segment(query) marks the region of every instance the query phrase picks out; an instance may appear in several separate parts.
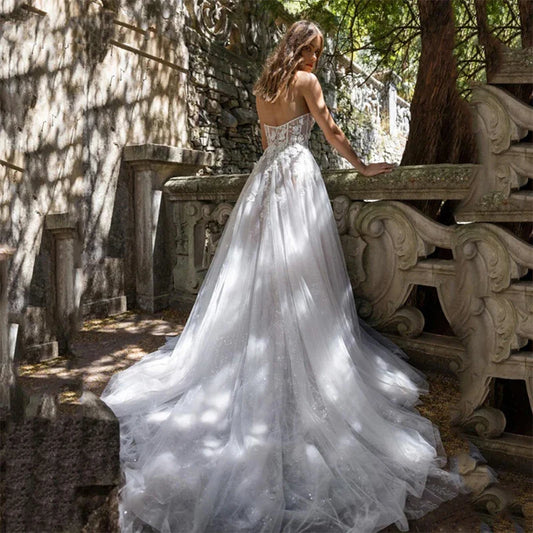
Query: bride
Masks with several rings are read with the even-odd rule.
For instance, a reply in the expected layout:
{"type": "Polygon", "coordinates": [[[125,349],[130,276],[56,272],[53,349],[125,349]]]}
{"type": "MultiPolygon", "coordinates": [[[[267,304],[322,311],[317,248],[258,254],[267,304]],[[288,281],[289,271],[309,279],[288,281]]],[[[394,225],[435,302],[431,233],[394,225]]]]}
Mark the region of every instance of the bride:
{"type": "Polygon", "coordinates": [[[316,120],[329,142],[363,175],[369,176],[392,170],[389,163],[363,165],[325,106],[319,82],[312,72],[323,49],[323,37],[315,23],[300,21],[293,24],[270,57],[255,88],[264,151],[247,180],[228,219],[211,264],[182,333],[168,340],[163,347],[112,377],[101,396],[120,420],[122,484],[119,494],[120,526],[122,531],[179,533],[376,532],[394,522],[401,531],[408,530],[407,518],[417,518],[464,490],[460,476],[442,469],[446,462],[438,430],[414,408],[420,394],[428,392],[424,376],[406,362],[404,353],[359,320],[333,214],[320,170],[307,145],[310,131],[316,120]]]}

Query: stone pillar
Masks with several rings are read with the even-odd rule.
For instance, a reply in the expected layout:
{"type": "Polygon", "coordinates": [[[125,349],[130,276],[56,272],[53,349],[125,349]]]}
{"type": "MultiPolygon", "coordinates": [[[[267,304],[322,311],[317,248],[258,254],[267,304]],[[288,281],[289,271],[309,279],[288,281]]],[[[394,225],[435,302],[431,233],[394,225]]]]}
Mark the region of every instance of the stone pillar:
{"type": "Polygon", "coordinates": [[[60,353],[67,352],[70,338],[77,328],[78,314],[75,291],[75,243],[77,236],[76,224],[67,213],[48,214],[45,219],[45,228],[53,234],[55,250],[55,279],[56,299],[55,311],[56,333],[60,353]]]}
{"type": "Polygon", "coordinates": [[[148,164],[137,163],[133,165],[134,171],[134,214],[135,218],[136,286],[136,295],[137,305],[140,309],[150,312],[154,312],[167,306],[168,302],[168,292],[163,288],[157,291],[154,276],[154,255],[156,251],[156,244],[159,220],[161,213],[162,191],[163,181],[156,168],[148,164]]]}
{"type": "Polygon", "coordinates": [[[9,413],[11,405],[11,395],[15,382],[15,375],[12,357],[12,349],[10,351],[8,331],[8,262],[14,250],[6,246],[0,245],[0,418],[9,413]]]}
{"type": "Polygon", "coordinates": [[[389,134],[392,136],[397,134],[397,85],[401,79],[398,75],[391,71],[388,78],[386,85],[387,89],[386,98],[387,113],[389,118],[389,134]]]}
{"type": "Polygon", "coordinates": [[[152,313],[168,306],[171,287],[171,249],[173,239],[166,233],[165,202],[163,195],[163,185],[169,177],[194,174],[202,167],[213,164],[213,154],[204,152],[163,145],[144,144],[127,146],[124,150],[124,160],[132,167],[134,174],[134,191],[136,290],[137,308],[152,313]]]}

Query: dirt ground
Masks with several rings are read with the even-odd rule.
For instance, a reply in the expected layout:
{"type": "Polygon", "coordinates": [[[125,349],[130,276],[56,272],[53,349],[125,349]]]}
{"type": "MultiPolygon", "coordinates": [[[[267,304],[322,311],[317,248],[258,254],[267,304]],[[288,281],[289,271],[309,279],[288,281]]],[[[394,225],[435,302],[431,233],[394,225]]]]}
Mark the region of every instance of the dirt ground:
{"type": "MultiPolygon", "coordinates": [[[[131,311],[109,318],[88,320],[74,339],[71,346],[72,354],[70,358],[61,357],[49,361],[17,367],[19,382],[28,394],[45,392],[58,396],[60,409],[74,409],[83,391],[87,390],[99,395],[112,375],[132,364],[164,344],[166,336],[180,333],[186,322],[188,314],[172,310],[150,315],[131,311]]],[[[533,524],[518,525],[509,514],[492,516],[484,516],[476,513],[470,497],[466,495],[441,505],[438,509],[419,520],[410,522],[410,531],[417,532],[471,533],[475,532],[488,533],[533,532],[533,524]]],[[[450,426],[449,410],[459,397],[457,383],[453,378],[433,373],[426,373],[430,386],[430,394],[422,398],[423,402],[417,409],[439,427],[444,446],[448,456],[453,456],[469,450],[469,443],[450,426]]],[[[502,487],[514,494],[519,502],[531,507],[532,481],[521,474],[498,470],[497,475],[502,487]]],[[[394,526],[390,526],[381,533],[393,533],[399,530],[394,526]]]]}

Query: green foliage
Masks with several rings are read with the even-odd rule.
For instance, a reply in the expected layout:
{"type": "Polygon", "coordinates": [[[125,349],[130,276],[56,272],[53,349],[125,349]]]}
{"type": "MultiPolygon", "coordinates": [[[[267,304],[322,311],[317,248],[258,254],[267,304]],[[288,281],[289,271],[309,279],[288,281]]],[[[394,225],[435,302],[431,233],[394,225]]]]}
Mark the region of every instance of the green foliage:
{"type": "MultiPolygon", "coordinates": [[[[401,76],[403,81],[398,90],[400,95],[407,99],[411,99],[416,78],[421,48],[420,34],[421,30],[417,4],[416,0],[293,0],[282,3],[287,12],[296,19],[307,18],[315,21],[334,38],[334,49],[330,58],[343,54],[368,68],[370,72],[393,70],[401,76]]],[[[478,45],[478,28],[474,0],[452,0],[456,29],[456,46],[454,52],[457,62],[459,76],[457,81],[459,90],[466,96],[472,84],[484,81],[485,71],[484,49],[478,45]]],[[[509,46],[519,46],[520,30],[518,0],[486,0],[487,18],[491,33],[509,46]]]]}
{"type": "MultiPolygon", "coordinates": [[[[458,71],[458,88],[462,94],[467,95],[472,84],[485,82],[485,51],[478,41],[478,28],[475,8],[473,0],[453,0],[456,31],[456,40],[455,53],[458,71]]],[[[494,36],[505,44],[512,47],[520,47],[520,27],[517,0],[486,0],[487,20],[490,31],[494,36]]]]}

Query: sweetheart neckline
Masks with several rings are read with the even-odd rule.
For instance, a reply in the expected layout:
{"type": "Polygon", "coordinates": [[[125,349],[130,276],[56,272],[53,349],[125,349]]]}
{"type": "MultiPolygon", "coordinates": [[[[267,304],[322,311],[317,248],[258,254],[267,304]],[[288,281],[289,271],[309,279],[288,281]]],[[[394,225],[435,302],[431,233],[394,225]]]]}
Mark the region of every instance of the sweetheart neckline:
{"type": "Polygon", "coordinates": [[[274,126],[276,125],[262,124],[266,127],[274,128],[278,128],[284,126],[285,126],[298,119],[307,115],[312,115],[310,114],[312,113],[308,112],[300,115],[299,115],[288,121],[279,125],[274,126]]]}

